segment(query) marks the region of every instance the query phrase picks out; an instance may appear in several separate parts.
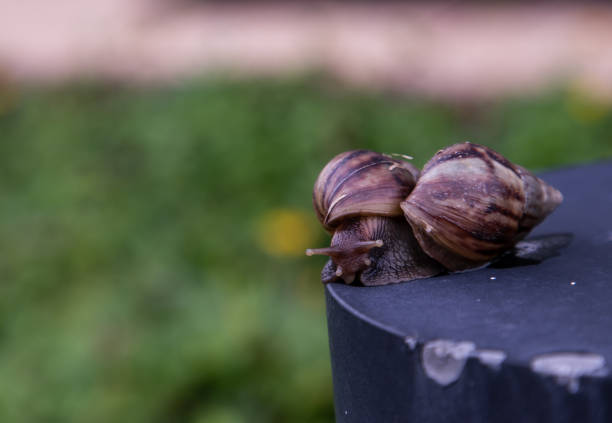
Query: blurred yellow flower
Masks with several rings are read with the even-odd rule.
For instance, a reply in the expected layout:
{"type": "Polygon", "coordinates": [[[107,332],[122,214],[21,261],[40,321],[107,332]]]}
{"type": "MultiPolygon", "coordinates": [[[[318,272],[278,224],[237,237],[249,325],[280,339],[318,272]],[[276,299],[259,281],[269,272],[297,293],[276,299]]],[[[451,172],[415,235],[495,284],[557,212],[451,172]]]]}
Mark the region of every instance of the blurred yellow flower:
{"type": "Polygon", "coordinates": [[[256,223],[256,241],[259,247],[268,254],[276,256],[294,256],[303,255],[306,248],[310,248],[314,244],[318,228],[313,215],[297,209],[273,209],[260,216],[256,223]]]}

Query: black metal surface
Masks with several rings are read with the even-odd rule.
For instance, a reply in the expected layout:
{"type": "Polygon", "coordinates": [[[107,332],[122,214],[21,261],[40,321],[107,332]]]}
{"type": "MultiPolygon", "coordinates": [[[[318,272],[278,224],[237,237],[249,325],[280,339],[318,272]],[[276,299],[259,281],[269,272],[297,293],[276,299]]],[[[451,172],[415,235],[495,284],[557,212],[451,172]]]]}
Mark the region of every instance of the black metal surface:
{"type": "Polygon", "coordinates": [[[531,371],[530,362],[538,355],[554,352],[590,352],[603,356],[610,368],[612,360],[612,162],[547,173],[542,177],[561,190],[565,198],[564,202],[528,239],[552,240],[561,249],[533,260],[506,260],[498,267],[379,287],[359,287],[331,284],[326,287],[329,331],[337,421],[357,422],[416,421],[420,422],[457,421],[484,422],[509,421],[558,422],[612,421],[612,380],[610,376],[581,378],[578,391],[572,392],[553,378],[531,371]],[[472,342],[479,348],[501,350],[508,356],[498,370],[485,366],[475,358],[470,358],[457,381],[447,386],[440,385],[426,375],[422,361],[422,344],[437,339],[472,342]],[[407,336],[419,342],[414,350],[404,341],[407,336]],[[571,242],[563,247],[563,238],[571,242]]]}

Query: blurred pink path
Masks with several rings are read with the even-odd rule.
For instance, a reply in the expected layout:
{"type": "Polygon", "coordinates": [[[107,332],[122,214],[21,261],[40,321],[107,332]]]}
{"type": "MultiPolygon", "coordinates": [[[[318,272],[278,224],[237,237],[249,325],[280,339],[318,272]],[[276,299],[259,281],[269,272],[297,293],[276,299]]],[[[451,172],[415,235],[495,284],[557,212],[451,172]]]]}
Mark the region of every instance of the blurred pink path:
{"type": "Polygon", "coordinates": [[[454,98],[479,98],[537,90],[552,84],[568,81],[595,95],[612,97],[612,6],[601,4],[580,5],[564,4],[521,5],[409,4],[275,3],[231,5],[153,0],[57,0],[49,3],[36,0],[0,0],[0,69],[19,82],[57,81],[75,77],[91,77],[146,82],[165,82],[200,73],[228,73],[232,75],[277,75],[313,69],[325,70],[352,84],[454,98]]]}

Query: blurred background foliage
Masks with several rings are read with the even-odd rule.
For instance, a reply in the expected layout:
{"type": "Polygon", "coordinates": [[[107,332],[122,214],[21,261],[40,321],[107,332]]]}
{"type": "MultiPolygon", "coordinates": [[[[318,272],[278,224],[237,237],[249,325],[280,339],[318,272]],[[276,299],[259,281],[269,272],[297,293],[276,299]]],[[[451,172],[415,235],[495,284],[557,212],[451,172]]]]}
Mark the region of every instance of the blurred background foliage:
{"type": "Polygon", "coordinates": [[[535,170],[612,158],[612,107],[570,87],[536,96],[477,103],[454,103],[350,89],[320,75],[270,80],[197,79],[167,87],[129,87],[102,82],[16,89],[6,84],[0,94],[0,422],[95,422],[333,422],[332,392],[323,293],[318,274],[325,259],[303,257],[304,248],[324,246],[329,240],[311,210],[311,187],[319,171],[330,158],[343,150],[361,148],[411,155],[419,167],[442,146],[467,140],[488,145],[518,163],[535,170]]]}

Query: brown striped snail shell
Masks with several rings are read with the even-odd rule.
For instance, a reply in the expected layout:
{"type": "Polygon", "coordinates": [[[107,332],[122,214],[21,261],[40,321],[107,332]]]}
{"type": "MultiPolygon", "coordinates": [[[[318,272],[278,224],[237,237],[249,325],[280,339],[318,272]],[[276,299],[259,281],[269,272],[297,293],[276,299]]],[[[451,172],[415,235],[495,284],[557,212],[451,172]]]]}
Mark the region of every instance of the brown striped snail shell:
{"type": "Polygon", "coordinates": [[[483,266],[513,246],[562,202],[561,193],[522,167],[511,163],[501,155],[486,147],[463,142],[441,150],[425,165],[422,175],[409,163],[370,151],[362,150],[345,152],[332,159],[321,172],[314,186],[313,202],[318,218],[326,229],[333,234],[330,248],[307,250],[307,255],[324,254],[331,257],[321,273],[325,283],[340,279],[349,284],[358,276],[364,285],[379,285],[433,276],[445,270],[459,271],[483,266]]]}
{"type": "Polygon", "coordinates": [[[313,205],[318,218],[327,231],[331,232],[344,220],[351,217],[368,215],[377,216],[402,216],[402,211],[398,203],[404,200],[412,190],[418,178],[419,171],[411,164],[376,152],[365,150],[356,150],[342,153],[333,158],[321,171],[315,183],[313,191],[313,205]]]}
{"type": "Polygon", "coordinates": [[[340,278],[351,284],[358,274],[363,285],[377,285],[432,276],[443,271],[442,267],[425,255],[419,247],[410,227],[403,216],[400,203],[412,191],[418,177],[418,170],[407,162],[367,150],[357,150],[343,153],[332,159],[321,172],[315,184],[313,194],[313,205],[320,222],[333,235],[330,248],[306,250],[308,255],[321,254],[331,256],[322,273],[322,280],[326,283],[340,278]]]}
{"type": "Polygon", "coordinates": [[[454,145],[439,151],[425,166],[419,180],[414,189],[401,206],[421,246],[427,254],[451,271],[459,271],[482,266],[513,246],[558,206],[563,198],[560,192],[520,166],[513,164],[499,154],[486,147],[467,142],[454,145]]]}

